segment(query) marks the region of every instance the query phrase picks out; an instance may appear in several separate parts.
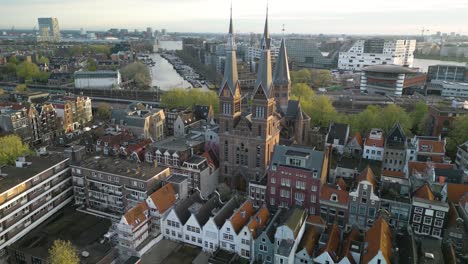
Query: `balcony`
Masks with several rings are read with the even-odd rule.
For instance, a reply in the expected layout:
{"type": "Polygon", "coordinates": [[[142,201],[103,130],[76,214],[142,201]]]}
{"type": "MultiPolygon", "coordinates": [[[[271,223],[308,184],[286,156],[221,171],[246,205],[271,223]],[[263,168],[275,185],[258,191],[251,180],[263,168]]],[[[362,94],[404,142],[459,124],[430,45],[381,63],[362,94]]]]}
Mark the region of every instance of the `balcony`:
{"type": "Polygon", "coordinates": [[[127,194],[126,197],[127,199],[139,202],[141,201],[145,201],[146,199],[147,198],[142,198],[134,195],[132,194],[127,194]]]}

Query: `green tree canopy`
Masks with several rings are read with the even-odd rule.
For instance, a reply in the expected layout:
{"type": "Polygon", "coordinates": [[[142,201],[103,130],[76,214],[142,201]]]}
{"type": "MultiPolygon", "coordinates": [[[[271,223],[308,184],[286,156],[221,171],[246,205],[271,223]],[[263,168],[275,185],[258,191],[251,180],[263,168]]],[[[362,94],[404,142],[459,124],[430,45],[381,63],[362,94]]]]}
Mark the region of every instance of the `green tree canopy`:
{"type": "Polygon", "coordinates": [[[21,156],[28,155],[32,154],[31,150],[30,150],[28,145],[23,143],[20,137],[15,135],[8,135],[6,136],[0,137],[0,164],[5,164],[14,165],[17,158],[21,156]]]}
{"type": "Polygon", "coordinates": [[[19,61],[17,57],[15,56],[13,56],[8,59],[8,63],[11,63],[17,65],[19,64],[19,61]]]}
{"type": "Polygon", "coordinates": [[[26,61],[19,64],[16,69],[17,69],[17,76],[23,78],[27,81],[29,81],[40,74],[40,72],[39,67],[35,64],[31,62],[26,61]]]}
{"type": "Polygon", "coordinates": [[[20,84],[16,86],[14,91],[17,92],[25,92],[29,90],[30,89],[28,89],[26,84],[20,84]]]}
{"type": "Polygon", "coordinates": [[[324,95],[323,95],[313,97],[310,105],[306,103],[302,106],[304,110],[311,118],[311,123],[315,125],[315,126],[319,126],[323,127],[328,126],[331,121],[336,121],[338,118],[338,114],[336,110],[333,106],[331,101],[329,97],[324,95]]]}
{"type": "Polygon", "coordinates": [[[135,84],[138,89],[148,89],[151,83],[151,78],[150,73],[148,67],[144,64],[140,62],[134,62],[122,68],[121,73],[123,79],[126,80],[134,80],[135,84]]]}
{"type": "Polygon", "coordinates": [[[196,89],[173,89],[163,93],[161,97],[161,102],[164,106],[170,108],[181,107],[191,107],[195,105],[211,105],[217,114],[219,107],[219,99],[216,93],[212,91],[203,91],[196,89]]]}
{"type": "Polygon", "coordinates": [[[96,117],[100,120],[109,120],[111,117],[111,106],[107,103],[100,103],[98,106],[96,113],[96,117]]]}
{"type": "Polygon", "coordinates": [[[312,88],[305,83],[295,83],[297,84],[293,84],[291,88],[291,97],[296,100],[301,99],[301,101],[307,101],[312,100],[312,98],[316,96],[315,92],[311,89],[312,88]]]}
{"type": "Polygon", "coordinates": [[[330,86],[332,84],[333,78],[332,74],[330,70],[318,69],[312,69],[310,70],[311,78],[311,86],[315,88],[326,87],[330,86]]]}
{"type": "Polygon", "coordinates": [[[86,70],[89,71],[96,71],[97,69],[97,62],[92,58],[88,58],[87,62],[86,63],[86,70]]]}
{"type": "Polygon", "coordinates": [[[297,71],[293,71],[290,73],[291,81],[293,84],[298,83],[304,83],[309,84],[311,81],[312,76],[310,71],[306,69],[304,69],[297,71]]]}
{"type": "Polygon", "coordinates": [[[417,133],[421,133],[428,113],[428,107],[424,101],[419,101],[415,106],[414,110],[410,114],[411,119],[412,123],[412,128],[411,126],[412,131],[417,133]]]}
{"type": "Polygon", "coordinates": [[[452,121],[453,126],[448,136],[447,149],[448,153],[449,151],[450,156],[454,157],[456,153],[457,149],[458,146],[468,141],[468,115],[464,115],[462,116],[458,116],[452,121]]]}
{"type": "Polygon", "coordinates": [[[38,59],[38,63],[42,63],[47,64],[49,63],[49,59],[46,57],[42,56],[38,59]]]}
{"type": "Polygon", "coordinates": [[[72,245],[70,241],[56,240],[53,242],[53,246],[49,249],[49,263],[52,264],[78,264],[80,261],[77,252],[76,248],[72,245]]]}

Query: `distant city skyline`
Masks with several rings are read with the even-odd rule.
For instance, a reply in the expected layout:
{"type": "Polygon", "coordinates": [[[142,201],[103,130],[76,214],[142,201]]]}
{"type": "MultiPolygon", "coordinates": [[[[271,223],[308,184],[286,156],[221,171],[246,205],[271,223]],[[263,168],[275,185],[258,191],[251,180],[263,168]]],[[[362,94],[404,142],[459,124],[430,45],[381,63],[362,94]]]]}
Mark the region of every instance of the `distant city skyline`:
{"type": "MultiPolygon", "coordinates": [[[[323,34],[387,34],[398,35],[421,34],[422,27],[430,30],[424,34],[433,34],[438,31],[468,34],[468,15],[468,0],[427,0],[423,2],[403,0],[383,1],[360,0],[350,1],[343,0],[316,2],[308,0],[295,0],[289,1],[269,0],[270,26],[272,33],[280,33],[284,23],[287,33],[323,34]]],[[[155,29],[167,28],[171,32],[205,32],[222,33],[227,31],[230,1],[207,0],[135,0],[130,2],[122,0],[82,0],[78,1],[66,0],[3,0],[0,4],[2,11],[0,19],[0,28],[32,29],[37,26],[37,17],[57,17],[62,30],[83,28],[87,30],[106,30],[110,28],[144,29],[149,26],[155,29]]],[[[234,24],[236,32],[247,33],[252,32],[261,33],[265,14],[266,1],[233,0],[234,24]]]]}

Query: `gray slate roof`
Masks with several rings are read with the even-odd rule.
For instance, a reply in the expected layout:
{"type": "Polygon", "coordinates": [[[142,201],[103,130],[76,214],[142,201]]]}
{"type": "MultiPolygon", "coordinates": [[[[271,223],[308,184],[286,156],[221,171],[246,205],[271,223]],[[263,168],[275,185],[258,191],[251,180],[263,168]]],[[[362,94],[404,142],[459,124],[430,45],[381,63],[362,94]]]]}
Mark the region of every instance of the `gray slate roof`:
{"type": "Polygon", "coordinates": [[[176,214],[181,222],[182,225],[184,225],[190,217],[191,215],[189,208],[192,204],[197,203],[202,203],[203,201],[199,192],[197,191],[192,194],[192,195],[185,199],[179,202],[174,209],[176,214]]]}
{"type": "Polygon", "coordinates": [[[324,151],[317,151],[311,148],[295,145],[297,146],[292,146],[276,145],[275,147],[271,164],[281,165],[285,165],[286,163],[287,156],[297,156],[306,157],[306,164],[305,169],[313,170],[313,168],[317,169],[322,167],[323,162],[324,158],[324,151]]]}
{"type": "Polygon", "coordinates": [[[216,194],[203,205],[195,216],[200,226],[204,226],[209,219],[212,214],[213,210],[221,206],[222,205],[218,196],[216,194]]]}
{"type": "Polygon", "coordinates": [[[239,198],[241,197],[234,196],[234,197],[230,199],[214,217],[214,221],[218,228],[221,228],[224,223],[225,223],[226,219],[230,218],[236,209],[240,207],[241,203],[243,203],[244,199],[239,198]]]}
{"type": "Polygon", "coordinates": [[[288,85],[290,82],[290,74],[289,70],[288,59],[285,43],[285,39],[283,38],[281,42],[281,44],[278,56],[276,62],[273,78],[273,81],[275,85],[288,85]]]}

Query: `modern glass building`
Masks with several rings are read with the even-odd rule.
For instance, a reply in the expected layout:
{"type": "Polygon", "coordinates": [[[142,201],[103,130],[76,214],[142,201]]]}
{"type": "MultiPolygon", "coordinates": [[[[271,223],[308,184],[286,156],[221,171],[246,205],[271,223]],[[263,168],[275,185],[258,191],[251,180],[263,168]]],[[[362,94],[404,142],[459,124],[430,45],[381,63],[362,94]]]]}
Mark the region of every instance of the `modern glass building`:
{"type": "Polygon", "coordinates": [[[38,18],[39,32],[39,36],[37,37],[37,41],[58,42],[61,40],[60,31],[57,18],[38,18]]]}

